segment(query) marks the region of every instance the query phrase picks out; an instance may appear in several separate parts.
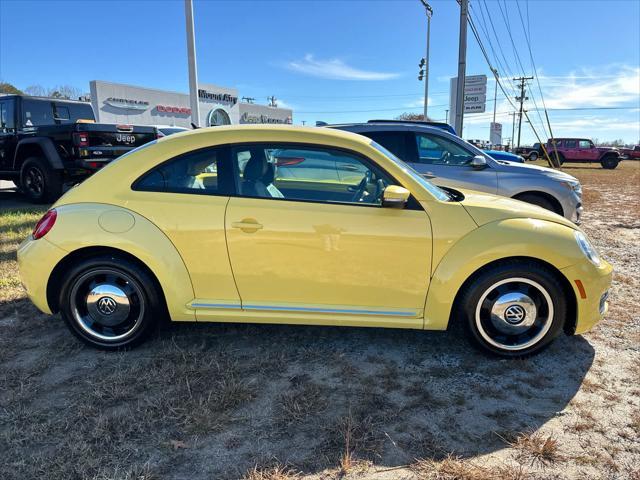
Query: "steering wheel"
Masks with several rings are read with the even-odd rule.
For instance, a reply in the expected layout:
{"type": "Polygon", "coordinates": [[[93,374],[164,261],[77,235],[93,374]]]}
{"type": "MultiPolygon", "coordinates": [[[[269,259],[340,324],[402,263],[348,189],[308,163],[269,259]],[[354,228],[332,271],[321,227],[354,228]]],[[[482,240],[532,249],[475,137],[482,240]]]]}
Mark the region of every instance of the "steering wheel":
{"type": "Polygon", "coordinates": [[[441,164],[449,164],[450,162],[451,153],[449,151],[445,150],[444,150],[439,160],[441,164]]]}
{"type": "Polygon", "coordinates": [[[360,182],[355,189],[355,192],[352,198],[352,202],[361,202],[367,189],[368,184],[372,181],[372,172],[368,169],[360,182]]]}

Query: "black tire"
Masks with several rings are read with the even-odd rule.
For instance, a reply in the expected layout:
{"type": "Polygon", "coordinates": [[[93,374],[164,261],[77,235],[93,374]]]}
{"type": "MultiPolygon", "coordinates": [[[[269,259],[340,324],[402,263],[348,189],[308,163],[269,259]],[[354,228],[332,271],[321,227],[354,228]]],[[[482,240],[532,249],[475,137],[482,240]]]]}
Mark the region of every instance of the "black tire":
{"type": "Polygon", "coordinates": [[[67,326],[74,335],[86,344],[105,350],[116,350],[130,348],[140,343],[152,332],[166,312],[161,294],[154,278],[144,269],[129,260],[112,255],[99,255],[80,261],[63,275],[64,280],[59,297],[60,312],[67,326]]]}
{"type": "Polygon", "coordinates": [[[61,173],[53,169],[45,159],[38,157],[30,157],[25,160],[21,168],[19,184],[21,191],[27,196],[29,200],[35,203],[51,203],[58,199],[62,194],[63,190],[63,183],[61,173]]]}
{"type": "Polygon", "coordinates": [[[618,166],[619,162],[619,158],[614,156],[606,156],[600,162],[603,169],[614,169],[618,166]]]}
{"type": "Polygon", "coordinates": [[[456,318],[462,321],[473,344],[490,353],[509,358],[519,358],[529,356],[539,352],[548,346],[563,330],[567,312],[565,293],[556,273],[544,266],[533,262],[515,260],[498,264],[481,271],[470,279],[463,287],[459,295],[455,306],[456,318]],[[510,300],[509,292],[515,292],[519,294],[522,301],[510,300]],[[496,310],[503,313],[496,314],[496,310]],[[532,310],[530,303],[534,305],[532,310]]]}
{"type": "Polygon", "coordinates": [[[538,158],[538,154],[535,152],[531,152],[529,155],[529,160],[532,161],[536,161],[538,158]]]}
{"type": "Polygon", "coordinates": [[[542,195],[534,193],[525,193],[514,198],[521,201],[539,206],[555,213],[559,213],[556,207],[553,202],[546,197],[542,195]]]}

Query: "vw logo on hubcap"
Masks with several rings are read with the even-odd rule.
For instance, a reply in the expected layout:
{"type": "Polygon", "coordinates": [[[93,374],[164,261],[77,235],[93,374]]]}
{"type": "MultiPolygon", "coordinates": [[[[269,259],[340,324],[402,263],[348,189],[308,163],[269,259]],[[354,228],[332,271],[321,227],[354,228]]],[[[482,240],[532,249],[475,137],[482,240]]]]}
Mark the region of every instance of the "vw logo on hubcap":
{"type": "Polygon", "coordinates": [[[517,324],[523,321],[526,317],[526,313],[523,307],[519,305],[515,304],[506,308],[504,315],[506,321],[511,324],[517,324]]]}
{"type": "Polygon", "coordinates": [[[97,303],[97,309],[101,314],[106,315],[110,315],[114,313],[117,307],[117,303],[113,298],[105,296],[100,298],[97,303]]]}

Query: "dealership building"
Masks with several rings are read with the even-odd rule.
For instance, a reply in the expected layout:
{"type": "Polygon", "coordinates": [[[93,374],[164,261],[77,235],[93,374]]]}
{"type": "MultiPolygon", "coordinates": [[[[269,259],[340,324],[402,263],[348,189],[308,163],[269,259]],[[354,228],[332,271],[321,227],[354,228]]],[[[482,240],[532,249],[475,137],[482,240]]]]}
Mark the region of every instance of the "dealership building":
{"type": "MultiPolygon", "coordinates": [[[[146,125],[168,125],[190,128],[191,120],[190,98],[188,94],[115,83],[97,80],[90,82],[91,102],[98,122],[103,123],[146,125]]],[[[237,89],[201,83],[198,88],[199,115],[199,126],[213,126],[233,124],[262,123],[292,124],[293,111],[288,109],[239,101],[237,89]]]]}

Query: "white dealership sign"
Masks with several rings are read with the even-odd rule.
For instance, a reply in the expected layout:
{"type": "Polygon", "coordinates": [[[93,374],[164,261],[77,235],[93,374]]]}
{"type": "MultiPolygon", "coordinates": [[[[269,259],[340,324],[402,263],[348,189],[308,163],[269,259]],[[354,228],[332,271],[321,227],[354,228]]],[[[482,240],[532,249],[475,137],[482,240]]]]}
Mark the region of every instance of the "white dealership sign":
{"type": "MultiPolygon", "coordinates": [[[[486,108],[487,75],[473,75],[465,77],[464,98],[464,113],[484,113],[486,108]]],[[[453,112],[451,116],[452,120],[455,118],[456,107],[457,103],[457,77],[450,79],[450,111],[453,112]]]]}
{"type": "Polygon", "coordinates": [[[493,145],[502,145],[502,124],[498,123],[490,122],[490,143],[493,145]]]}

